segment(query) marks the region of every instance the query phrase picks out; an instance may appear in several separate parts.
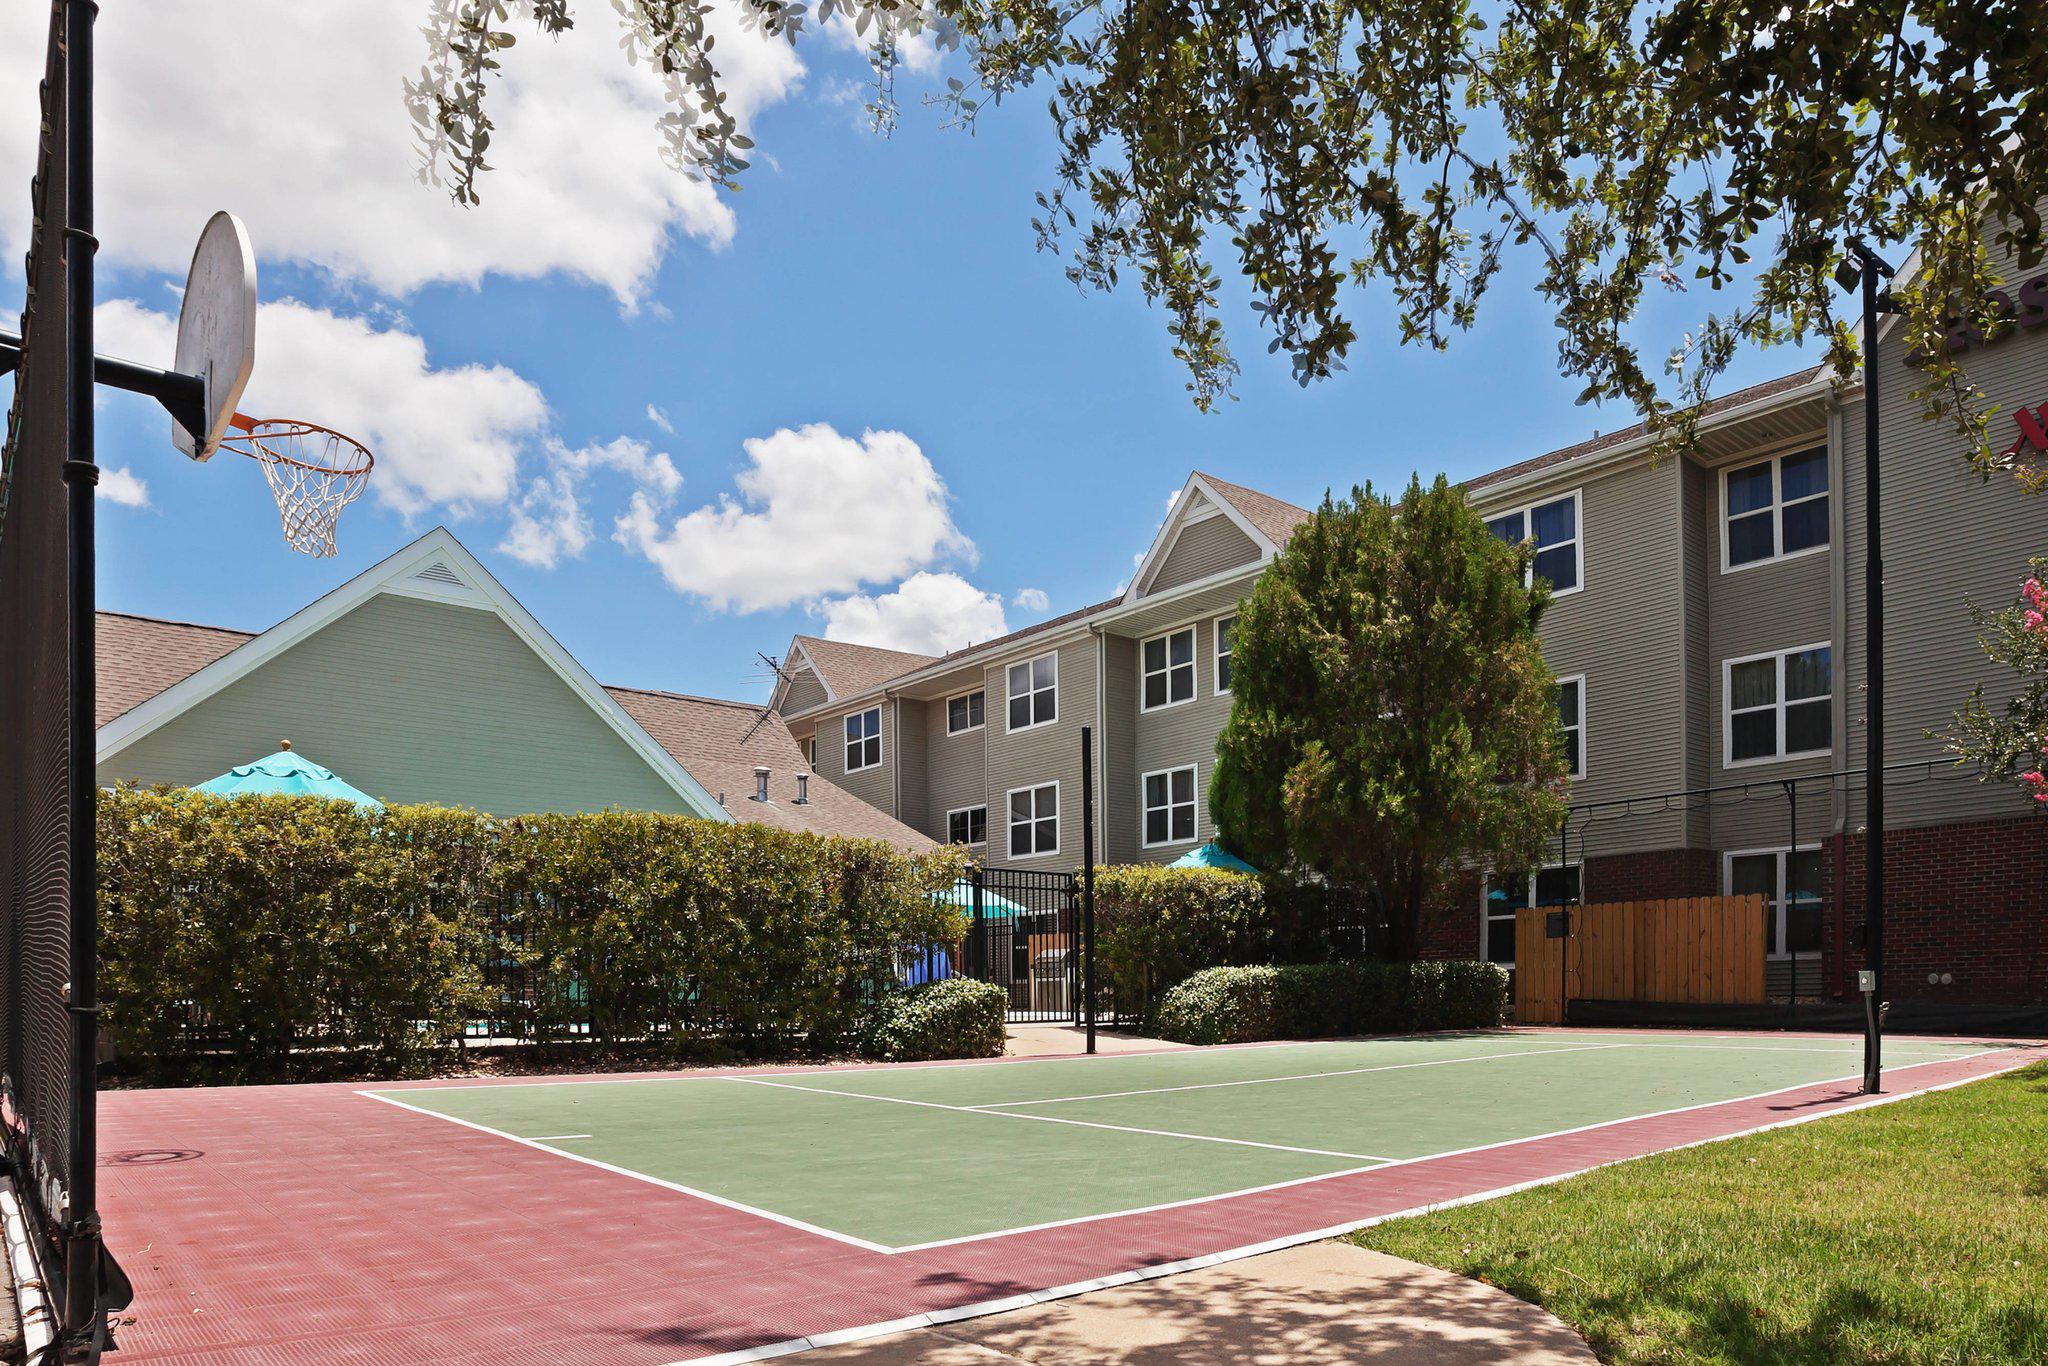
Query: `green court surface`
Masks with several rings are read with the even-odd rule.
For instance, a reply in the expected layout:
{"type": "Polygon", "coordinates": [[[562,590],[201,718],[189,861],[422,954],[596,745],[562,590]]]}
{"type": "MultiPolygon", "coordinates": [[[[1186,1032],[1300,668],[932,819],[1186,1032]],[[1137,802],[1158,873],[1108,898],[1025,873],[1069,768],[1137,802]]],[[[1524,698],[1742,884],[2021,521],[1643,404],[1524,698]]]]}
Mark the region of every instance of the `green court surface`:
{"type": "MultiPolygon", "coordinates": [[[[365,1094],[880,1251],[899,1251],[1058,1222],[1185,1202],[1861,1075],[1858,1039],[1570,1033],[1467,1034],[884,1069],[845,1069],[671,1078],[604,1078],[369,1091],[365,1094]]],[[[1887,1069],[1973,1056],[1983,1044],[1903,1039],[1886,1048],[1887,1069]]]]}

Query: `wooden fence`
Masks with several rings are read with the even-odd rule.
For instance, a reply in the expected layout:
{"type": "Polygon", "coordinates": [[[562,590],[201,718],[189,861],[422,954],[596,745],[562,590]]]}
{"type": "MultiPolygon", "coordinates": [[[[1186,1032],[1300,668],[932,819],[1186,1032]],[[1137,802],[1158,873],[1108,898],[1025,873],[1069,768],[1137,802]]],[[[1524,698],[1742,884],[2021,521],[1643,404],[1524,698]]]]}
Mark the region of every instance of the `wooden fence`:
{"type": "Polygon", "coordinates": [[[1571,999],[1704,1003],[1760,1003],[1765,1001],[1765,899],[1760,895],[1577,905],[1570,908],[1570,935],[1563,940],[1547,938],[1546,923],[1552,908],[1524,908],[1517,913],[1514,1003],[1517,1023],[1562,1023],[1564,1002],[1571,999]]]}

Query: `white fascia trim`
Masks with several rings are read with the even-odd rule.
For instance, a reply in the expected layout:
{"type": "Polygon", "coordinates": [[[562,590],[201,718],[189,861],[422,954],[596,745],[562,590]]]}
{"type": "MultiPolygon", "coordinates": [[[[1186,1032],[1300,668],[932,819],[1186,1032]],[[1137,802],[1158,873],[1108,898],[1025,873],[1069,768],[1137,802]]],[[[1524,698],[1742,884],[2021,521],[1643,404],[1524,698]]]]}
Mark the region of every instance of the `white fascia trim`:
{"type": "MultiPolygon", "coordinates": [[[[827,703],[837,700],[837,695],[823,672],[816,665],[796,637],[792,637],[789,647],[784,656],[783,669],[785,674],[794,671],[793,661],[801,656],[803,668],[808,669],[826,695],[827,703]]],[[[768,704],[772,708],[778,707],[788,687],[787,679],[779,678],[768,704]]]]}
{"type": "MultiPolygon", "coordinates": [[[[1173,604],[1223,585],[1234,579],[1255,580],[1270,562],[1270,557],[1257,563],[1233,567],[1160,593],[1105,609],[1088,620],[1089,629],[1100,629],[1102,625],[1115,622],[1138,613],[1173,604]]],[[[1173,625],[1161,629],[1167,631],[1204,619],[1214,610],[1210,609],[1182,618],[1176,618],[1173,625]]]]}
{"type": "MultiPolygon", "coordinates": [[[[1522,490],[1569,477],[1575,480],[1589,477],[1591,473],[1638,457],[1653,445],[1653,438],[1646,433],[1602,451],[1534,470],[1469,492],[1473,506],[1482,508],[1496,499],[1507,500],[1522,490]]],[[[1712,430],[1819,397],[1832,395],[1834,381],[1825,369],[1812,380],[1798,387],[1704,417],[1700,425],[1702,431],[1712,430]]]]}
{"type": "Polygon", "coordinates": [[[728,822],[735,820],[678,761],[655,741],[444,526],[436,528],[226,655],[97,730],[96,763],[103,763],[190,709],[380,594],[430,598],[493,611],[701,817],[728,822]],[[447,589],[427,591],[405,581],[435,559],[446,560],[474,591],[474,597],[447,589]]]}
{"type": "MultiPolygon", "coordinates": [[[[1199,490],[1210,503],[1250,538],[1260,551],[1260,564],[1270,561],[1278,552],[1278,548],[1198,473],[1191,473],[1180,495],[1134,574],[1121,602],[1127,606],[1145,597],[1144,589],[1168,554],[1181,529],[1189,520],[1186,514],[1190,492],[1199,490]]],[[[1230,572],[1241,572],[1241,567],[1230,572]]]]}

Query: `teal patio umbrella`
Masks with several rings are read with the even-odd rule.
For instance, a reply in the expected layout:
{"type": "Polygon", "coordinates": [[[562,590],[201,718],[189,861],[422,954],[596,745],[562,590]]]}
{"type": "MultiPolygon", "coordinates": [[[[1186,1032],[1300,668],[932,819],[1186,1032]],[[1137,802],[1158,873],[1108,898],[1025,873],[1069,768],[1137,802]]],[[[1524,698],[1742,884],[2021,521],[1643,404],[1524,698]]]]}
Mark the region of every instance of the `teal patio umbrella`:
{"type": "Polygon", "coordinates": [[[1218,843],[1211,841],[1189,851],[1168,866],[1182,868],[1207,868],[1251,874],[1257,874],[1258,870],[1240,858],[1228,852],[1218,843]]]}
{"type": "MultiPolygon", "coordinates": [[[[984,887],[980,896],[984,916],[1011,917],[1031,914],[1027,908],[984,887]]],[[[970,879],[962,876],[949,889],[933,893],[933,899],[941,904],[952,904],[972,912],[975,904],[974,889],[970,879]]]]}
{"type": "Polygon", "coordinates": [[[218,796],[233,796],[250,794],[312,796],[348,801],[365,810],[381,810],[382,803],[357,789],[324,768],[291,751],[290,741],[286,741],[280,750],[248,764],[235,766],[227,772],[196,786],[194,790],[218,796]]]}

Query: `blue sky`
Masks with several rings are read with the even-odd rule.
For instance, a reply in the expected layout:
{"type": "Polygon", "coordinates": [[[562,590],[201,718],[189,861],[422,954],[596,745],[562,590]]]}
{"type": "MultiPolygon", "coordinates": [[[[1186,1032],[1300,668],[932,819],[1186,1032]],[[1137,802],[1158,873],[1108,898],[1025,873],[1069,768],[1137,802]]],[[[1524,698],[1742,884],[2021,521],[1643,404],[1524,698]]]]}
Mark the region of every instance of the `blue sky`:
{"type": "MultiPolygon", "coordinates": [[[[1191,407],[1158,314],[1136,290],[1084,296],[1032,245],[1032,194],[1048,184],[1054,146],[1038,97],[989,113],[976,136],[943,130],[905,75],[903,118],[893,140],[866,131],[858,107],[863,61],[843,44],[814,43],[763,76],[750,123],[763,155],[725,210],[699,196],[653,213],[651,237],[597,240],[663,192],[653,140],[564,114],[549,166],[485,179],[486,219],[409,183],[397,82],[418,60],[400,35],[358,59],[392,66],[388,86],[348,106],[287,84],[253,92],[250,110],[195,109],[160,50],[170,31],[121,34],[152,22],[107,10],[102,28],[104,299],[136,301],[102,333],[145,350],[174,309],[182,258],[210,206],[242,209],[252,221],[266,302],[300,305],[259,336],[258,393],[346,429],[357,415],[392,447],[393,483],[345,513],[335,560],[307,560],[283,547],[259,472],[236,456],[195,467],[169,449],[163,416],[127,395],[103,403],[101,461],[146,485],[147,506],[104,509],[99,586],[104,607],[253,629],[265,627],[437,523],[447,523],[600,680],[746,698],[766,689],[754,650],[780,651],[791,633],[888,628],[891,603],[852,611],[919,571],[965,580],[947,588],[979,635],[993,628],[992,595],[1010,629],[1106,596],[1122,582],[1191,467],[1311,504],[1327,486],[1404,480],[1411,469],[1465,477],[1633,421],[1631,414],[1574,407],[1575,385],[1556,374],[1554,331],[1524,267],[1497,283],[1476,330],[1442,354],[1400,345],[1383,298],[1353,300],[1360,335],[1347,374],[1302,390],[1235,302],[1232,340],[1244,366],[1235,401],[1206,416],[1191,407]],[[923,492],[871,499],[854,478],[840,529],[877,576],[809,592],[801,547],[778,548],[772,510],[743,500],[712,526],[755,460],[745,442],[810,429],[779,447],[788,457],[915,472],[923,492]],[[555,488],[573,489],[587,540],[546,567],[503,550],[517,507],[555,488]],[[657,540],[677,536],[683,592],[645,552],[612,536],[638,488],[657,540]],[[206,171],[187,202],[152,176],[153,148],[189,112],[194,123],[172,158],[206,171]],[[443,460],[435,421],[475,428],[491,413],[519,415],[482,450],[443,460]],[[313,167],[284,151],[233,157],[256,120],[288,130],[313,167]],[[392,348],[414,337],[438,383],[419,382],[392,348]],[[699,513],[722,539],[670,532],[673,519],[699,513]],[[587,146],[595,166],[586,174],[556,149],[587,146]],[[393,224],[384,238],[349,215],[393,224]]],[[[18,298],[30,66],[0,58],[0,184],[15,196],[0,203],[1,289],[18,298]]],[[[1642,332],[1674,341],[1703,304],[1659,300],[1642,332]]],[[[1728,387],[1798,368],[1800,354],[1784,350],[1741,359],[1728,387]]],[[[526,52],[535,103],[558,109],[575,94],[546,86],[538,52],[526,52]]],[[[1,52],[39,34],[19,15],[1,25],[1,52]]],[[[385,0],[393,24],[419,20],[420,0],[385,0]]],[[[584,1],[582,23],[609,25],[609,7],[584,1]]],[[[258,43],[260,36],[214,30],[212,41],[258,43]]],[[[165,4],[199,20],[197,0],[165,4]]],[[[287,28],[318,20],[272,13],[287,28]]]]}

